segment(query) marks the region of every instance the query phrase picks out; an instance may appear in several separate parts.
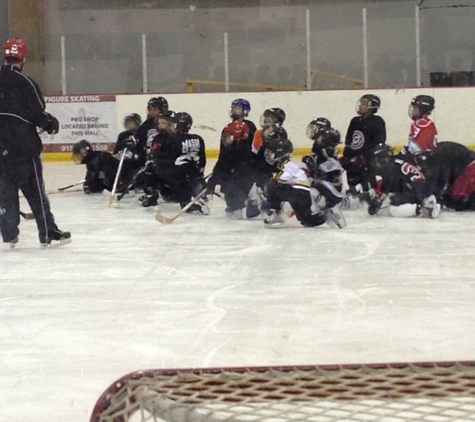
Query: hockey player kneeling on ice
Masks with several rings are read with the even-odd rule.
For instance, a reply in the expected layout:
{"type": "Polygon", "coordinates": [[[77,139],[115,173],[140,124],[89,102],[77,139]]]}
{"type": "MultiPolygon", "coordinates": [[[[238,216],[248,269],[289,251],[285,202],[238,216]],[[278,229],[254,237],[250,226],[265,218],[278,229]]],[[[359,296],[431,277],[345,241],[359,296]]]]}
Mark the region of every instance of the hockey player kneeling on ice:
{"type": "Polygon", "coordinates": [[[331,209],[342,202],[342,167],[337,157],[335,148],[341,141],[341,136],[339,131],[333,128],[329,127],[320,130],[312,148],[312,154],[304,157],[302,160],[312,179],[312,187],[317,189],[318,193],[321,198],[319,206],[322,210],[331,209]]]}
{"type": "Polygon", "coordinates": [[[213,174],[208,181],[206,195],[214,194],[217,184],[221,186],[221,192],[225,194],[226,208],[226,215],[231,218],[238,219],[252,218],[261,215],[257,205],[247,200],[254,181],[252,172],[253,168],[253,161],[251,147],[256,129],[255,125],[247,119],[251,108],[250,104],[247,100],[240,98],[232,101],[230,114],[232,121],[224,127],[221,134],[220,151],[218,160],[213,170],[213,174]]]}
{"type": "Polygon", "coordinates": [[[151,147],[154,138],[158,133],[156,121],[157,118],[160,114],[169,109],[168,101],[163,97],[154,97],[149,100],[147,104],[147,118],[139,127],[136,135],[137,141],[137,146],[136,150],[138,154],[140,165],[143,166],[150,157],[151,147]]]}
{"type": "MultiPolygon", "coordinates": [[[[154,143],[154,159],[152,164],[160,186],[166,185],[168,189],[167,193],[169,201],[178,202],[183,209],[187,204],[205,188],[204,177],[204,171],[206,163],[205,141],[198,135],[189,133],[193,123],[192,117],[187,112],[177,112],[170,120],[171,135],[163,137],[163,143],[154,143]]],[[[209,209],[203,199],[189,207],[187,213],[197,212],[205,215],[209,215],[209,209]]]]}
{"type": "Polygon", "coordinates": [[[421,164],[422,168],[427,180],[426,196],[433,194],[439,202],[444,206],[458,211],[469,210],[475,210],[475,152],[469,150],[466,146],[453,142],[440,142],[434,150],[428,154],[426,153],[421,153],[418,160],[421,164]]]}
{"type": "Polygon", "coordinates": [[[113,151],[113,156],[120,161],[123,150],[127,149],[125,160],[130,164],[126,167],[130,172],[134,173],[140,169],[140,159],[141,155],[138,143],[137,133],[141,123],[141,116],[135,113],[127,115],[124,119],[124,125],[125,131],[119,133],[116,144],[113,151]]]}
{"type": "Polygon", "coordinates": [[[85,164],[87,169],[85,179],[83,186],[84,193],[88,194],[95,193],[101,193],[105,190],[111,191],[118,168],[119,164],[118,160],[113,157],[110,153],[102,151],[94,151],[92,145],[86,140],[82,140],[73,145],[72,156],[73,161],[78,164],[85,164]]]}
{"type": "Polygon", "coordinates": [[[371,94],[365,94],[357,101],[356,108],[357,116],[353,118],[350,122],[345,139],[345,144],[343,155],[340,159],[342,165],[346,172],[349,189],[347,193],[348,198],[354,197],[352,204],[359,205],[359,200],[368,202],[368,192],[376,186],[375,170],[372,165],[371,156],[372,151],[377,145],[386,143],[386,131],[385,122],[377,113],[381,105],[381,101],[378,96],[371,94]]]}
{"type": "Polygon", "coordinates": [[[451,182],[445,185],[447,190],[442,196],[442,201],[443,205],[456,211],[475,211],[475,153],[462,145],[451,142],[441,142],[429,158],[428,163],[431,167],[436,165],[443,157],[438,151],[444,149],[446,153],[446,159],[435,168],[441,169],[444,174],[451,174],[452,178],[451,182]]]}
{"type": "Polygon", "coordinates": [[[276,127],[268,137],[264,156],[268,163],[277,166],[277,171],[266,185],[265,192],[267,199],[262,208],[268,215],[264,220],[265,226],[270,228],[282,226],[285,222],[282,208],[283,202],[289,202],[293,209],[296,217],[304,227],[314,227],[324,224],[328,219],[341,228],[346,226],[343,216],[336,208],[327,207],[319,191],[312,187],[304,170],[290,160],[293,148],[292,143],[288,139],[285,131],[281,128],[276,127]]]}
{"type": "Polygon", "coordinates": [[[394,156],[392,148],[388,145],[383,144],[378,146],[373,150],[372,157],[376,172],[381,178],[378,182],[375,190],[371,192],[372,197],[369,204],[368,211],[369,215],[374,215],[380,210],[382,203],[386,197],[390,196],[389,215],[396,217],[413,217],[419,215],[432,218],[438,217],[441,207],[433,194],[425,198],[426,180],[424,174],[410,162],[405,160],[405,155],[394,156]]]}
{"type": "Polygon", "coordinates": [[[331,122],[327,119],[323,117],[318,117],[314,119],[307,125],[306,134],[309,139],[313,141],[312,153],[316,153],[320,150],[321,146],[317,141],[322,134],[325,130],[331,128],[331,122]]]}
{"type": "Polygon", "coordinates": [[[267,135],[271,133],[275,127],[281,128],[286,119],[286,115],[284,110],[280,108],[269,108],[264,111],[260,119],[260,128],[256,133],[252,142],[253,170],[255,185],[262,190],[264,189],[267,182],[274,172],[275,170],[275,166],[271,165],[265,160],[264,155],[267,135]]]}
{"type": "Polygon", "coordinates": [[[166,183],[162,183],[156,173],[157,161],[162,160],[168,161],[167,152],[169,149],[169,141],[172,134],[172,125],[175,114],[172,110],[168,110],[161,113],[156,119],[157,129],[157,133],[152,142],[149,159],[141,170],[136,173],[128,189],[144,189],[144,195],[140,196],[139,200],[144,207],[154,206],[158,204],[159,195],[161,194],[164,199],[168,201],[171,194],[171,189],[166,183]]]}
{"type": "Polygon", "coordinates": [[[435,124],[429,117],[435,107],[435,100],[433,97],[426,95],[418,95],[412,99],[409,108],[408,115],[413,121],[410,130],[409,141],[403,152],[417,155],[423,152],[431,151],[435,149],[437,145],[437,130],[435,124]]]}

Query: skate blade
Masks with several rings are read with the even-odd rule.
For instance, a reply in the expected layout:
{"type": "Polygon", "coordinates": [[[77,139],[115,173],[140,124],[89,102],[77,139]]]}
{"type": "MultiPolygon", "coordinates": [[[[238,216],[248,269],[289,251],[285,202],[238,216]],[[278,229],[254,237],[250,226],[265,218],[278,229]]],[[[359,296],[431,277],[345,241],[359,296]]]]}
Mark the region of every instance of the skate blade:
{"type": "Polygon", "coordinates": [[[61,241],[59,241],[55,243],[45,244],[41,244],[40,248],[43,249],[53,249],[62,247],[68,245],[72,242],[72,238],[68,238],[61,241]]]}
{"type": "Polygon", "coordinates": [[[286,227],[285,222],[271,223],[272,224],[264,222],[264,227],[268,229],[281,229],[286,227]]]}
{"type": "Polygon", "coordinates": [[[326,214],[326,221],[329,226],[333,228],[343,229],[344,228],[348,226],[344,217],[341,213],[333,212],[335,211],[331,211],[326,214]]]}

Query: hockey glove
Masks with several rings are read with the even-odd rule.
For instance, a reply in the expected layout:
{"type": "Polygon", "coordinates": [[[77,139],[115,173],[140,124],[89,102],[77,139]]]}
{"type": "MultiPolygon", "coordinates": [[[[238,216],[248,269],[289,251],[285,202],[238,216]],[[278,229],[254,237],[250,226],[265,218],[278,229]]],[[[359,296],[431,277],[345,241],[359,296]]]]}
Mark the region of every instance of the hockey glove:
{"type": "Polygon", "coordinates": [[[130,149],[134,148],[137,144],[137,142],[134,136],[132,135],[130,136],[123,141],[125,141],[124,144],[126,148],[130,149]]]}
{"type": "Polygon", "coordinates": [[[54,134],[58,133],[59,129],[59,122],[55,117],[50,114],[45,112],[47,120],[47,124],[44,128],[45,131],[49,134],[54,134]]]}

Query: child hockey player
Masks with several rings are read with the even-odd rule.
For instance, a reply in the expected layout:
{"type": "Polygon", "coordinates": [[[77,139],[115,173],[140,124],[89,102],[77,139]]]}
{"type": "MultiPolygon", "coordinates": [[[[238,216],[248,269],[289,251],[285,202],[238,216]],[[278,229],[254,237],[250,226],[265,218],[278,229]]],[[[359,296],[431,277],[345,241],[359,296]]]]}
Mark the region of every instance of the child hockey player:
{"type": "Polygon", "coordinates": [[[162,112],[169,110],[168,102],[165,98],[160,96],[161,97],[154,97],[149,100],[147,104],[147,118],[140,126],[137,132],[136,138],[137,140],[137,149],[139,153],[139,160],[142,166],[144,165],[149,156],[151,147],[153,140],[157,134],[156,119],[162,112]]]}
{"type": "Polygon", "coordinates": [[[226,208],[226,215],[231,218],[239,219],[246,218],[253,218],[261,213],[255,204],[249,207],[246,205],[249,193],[254,181],[252,173],[253,163],[251,147],[256,129],[255,125],[247,119],[251,108],[250,103],[246,100],[240,98],[232,101],[230,115],[232,120],[222,131],[219,157],[208,182],[206,195],[213,194],[217,185],[221,185],[221,192],[225,194],[226,208]]]}
{"type": "Polygon", "coordinates": [[[412,99],[408,113],[413,122],[410,129],[409,140],[408,146],[406,148],[407,152],[413,155],[417,155],[423,152],[431,151],[435,149],[437,145],[437,130],[435,124],[429,117],[435,107],[435,101],[433,97],[426,95],[418,95],[412,99]]]}
{"type": "Polygon", "coordinates": [[[127,148],[126,160],[132,164],[129,167],[139,170],[140,164],[139,160],[140,152],[138,149],[136,136],[141,123],[141,119],[140,115],[133,113],[124,117],[124,125],[125,131],[119,133],[116,144],[114,148],[113,155],[120,160],[122,151],[127,148]]]}
{"type": "Polygon", "coordinates": [[[277,166],[277,170],[267,185],[265,190],[267,201],[261,208],[269,214],[264,220],[264,226],[270,228],[282,226],[284,222],[282,203],[289,202],[293,209],[297,218],[304,227],[314,227],[324,224],[328,219],[334,222],[338,227],[342,228],[346,226],[344,219],[339,210],[321,200],[320,193],[317,189],[311,187],[311,183],[308,179],[304,170],[290,160],[293,148],[292,144],[288,139],[283,128],[275,127],[272,133],[267,136],[267,141],[264,153],[264,157],[269,164],[277,166]]]}
{"type": "MultiPolygon", "coordinates": [[[[187,112],[179,112],[170,117],[171,136],[163,138],[163,142],[154,142],[153,165],[159,186],[167,186],[168,199],[179,203],[183,209],[204,187],[203,179],[206,163],[205,142],[199,135],[188,133],[193,123],[192,117],[187,112]]],[[[186,212],[198,212],[205,215],[209,214],[209,208],[201,199],[186,212]]],[[[155,201],[159,198],[157,193],[155,201]]]]}
{"type": "Polygon", "coordinates": [[[383,144],[376,147],[373,151],[373,162],[376,169],[377,173],[381,178],[376,189],[372,193],[372,198],[369,204],[368,211],[369,215],[375,215],[379,210],[385,198],[390,195],[389,215],[396,217],[413,217],[419,215],[436,219],[440,212],[441,207],[433,194],[425,198],[425,185],[426,179],[423,173],[402,155],[394,156],[392,148],[387,145],[383,144]]]}
{"type": "Polygon", "coordinates": [[[336,147],[341,141],[341,136],[339,131],[333,128],[329,127],[320,130],[320,134],[316,139],[313,146],[311,155],[304,157],[302,161],[304,162],[313,180],[312,185],[320,193],[322,202],[318,206],[326,208],[332,208],[342,201],[342,167],[336,155],[336,147]]]}
{"type": "Polygon", "coordinates": [[[312,149],[312,153],[316,153],[320,150],[320,146],[316,141],[325,129],[331,128],[331,122],[327,119],[323,117],[317,117],[310,122],[307,127],[306,132],[307,137],[314,142],[312,149]]]}
{"type": "Polygon", "coordinates": [[[349,189],[349,193],[354,196],[358,196],[362,192],[367,192],[376,186],[375,172],[372,165],[371,154],[373,149],[378,145],[386,143],[386,131],[385,122],[377,113],[381,105],[381,101],[378,96],[371,94],[366,94],[359,99],[356,105],[357,116],[352,119],[349,125],[345,139],[345,147],[341,159],[341,163],[346,172],[349,189]],[[361,191],[357,188],[361,185],[361,191]]]}
{"type": "Polygon", "coordinates": [[[85,180],[83,187],[84,193],[88,194],[95,193],[102,193],[104,189],[111,192],[118,168],[119,162],[110,153],[102,151],[94,151],[92,145],[86,140],[82,140],[73,145],[72,156],[73,161],[79,164],[85,164],[87,169],[85,180]]]}
{"type": "Polygon", "coordinates": [[[286,117],[285,111],[280,108],[270,108],[265,110],[260,119],[260,123],[261,129],[256,132],[252,144],[253,160],[254,158],[253,167],[254,181],[257,187],[262,191],[275,170],[275,166],[269,164],[264,158],[265,144],[267,135],[271,133],[275,127],[280,127],[281,129],[286,117]]]}

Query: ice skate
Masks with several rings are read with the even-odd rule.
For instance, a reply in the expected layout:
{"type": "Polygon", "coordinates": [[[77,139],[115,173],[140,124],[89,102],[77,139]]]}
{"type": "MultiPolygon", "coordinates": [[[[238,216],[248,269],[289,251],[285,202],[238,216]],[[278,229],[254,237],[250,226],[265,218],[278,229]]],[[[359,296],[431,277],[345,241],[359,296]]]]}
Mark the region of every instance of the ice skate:
{"type": "Polygon", "coordinates": [[[341,211],[338,206],[325,210],[324,214],[327,220],[327,222],[330,226],[339,228],[341,229],[346,227],[347,225],[346,221],[341,211]]]}
{"type": "Polygon", "coordinates": [[[16,238],[9,242],[5,242],[6,247],[6,251],[11,251],[15,249],[17,244],[18,244],[19,239],[17,236],[16,238]]]}
{"type": "Polygon", "coordinates": [[[429,197],[424,199],[421,208],[421,214],[422,216],[434,219],[438,217],[440,213],[441,209],[441,205],[438,203],[434,195],[429,196],[429,197]]]}
{"type": "Polygon", "coordinates": [[[158,205],[158,199],[157,195],[143,195],[145,196],[141,197],[141,205],[144,207],[149,207],[158,205]]]}
{"type": "Polygon", "coordinates": [[[271,209],[269,214],[268,216],[264,218],[264,226],[267,228],[278,228],[283,226],[285,222],[284,215],[283,217],[282,211],[278,211],[274,210],[271,209]]]}
{"type": "Polygon", "coordinates": [[[67,245],[71,243],[72,242],[71,233],[67,231],[63,232],[59,230],[54,231],[53,239],[49,242],[41,243],[40,247],[43,249],[53,248],[67,245]]]}

